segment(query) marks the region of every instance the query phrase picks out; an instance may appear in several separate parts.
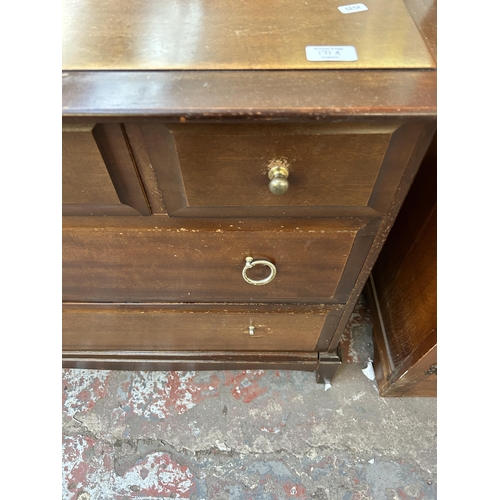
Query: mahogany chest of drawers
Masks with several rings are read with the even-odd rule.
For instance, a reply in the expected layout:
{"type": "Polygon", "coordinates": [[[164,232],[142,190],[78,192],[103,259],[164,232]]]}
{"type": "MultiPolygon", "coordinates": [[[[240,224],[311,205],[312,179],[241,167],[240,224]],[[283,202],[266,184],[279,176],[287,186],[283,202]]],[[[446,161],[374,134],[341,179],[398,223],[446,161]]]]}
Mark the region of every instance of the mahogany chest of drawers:
{"type": "Polygon", "coordinates": [[[63,361],[65,367],[156,369],[280,368],[316,371],[318,381],[331,378],[340,362],[336,346],[435,130],[436,77],[431,28],[400,0],[385,0],[386,9],[392,9],[394,33],[390,43],[379,34],[367,34],[384,16],[378,5],[348,17],[324,4],[321,8],[287,7],[287,3],[178,1],[132,3],[129,13],[115,0],[80,4],[70,0],[64,6],[63,141],[63,361]],[[357,39],[358,61],[308,60],[306,46],[352,46],[357,39]],[[338,31],[333,37],[323,19],[327,16],[338,31]],[[310,22],[299,22],[306,11],[310,22]]]}

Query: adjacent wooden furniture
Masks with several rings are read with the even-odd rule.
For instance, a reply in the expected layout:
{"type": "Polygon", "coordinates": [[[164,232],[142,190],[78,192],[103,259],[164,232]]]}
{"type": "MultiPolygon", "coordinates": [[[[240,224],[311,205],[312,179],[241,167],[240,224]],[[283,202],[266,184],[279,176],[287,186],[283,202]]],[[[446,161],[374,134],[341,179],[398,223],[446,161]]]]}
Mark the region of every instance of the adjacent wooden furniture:
{"type": "Polygon", "coordinates": [[[344,16],[333,3],[310,4],[177,0],[132,2],[125,10],[118,0],[66,1],[63,10],[63,361],[65,367],[87,367],[149,369],[282,368],[316,371],[318,381],[331,378],[339,364],[337,344],[436,128],[435,22],[435,5],[424,2],[408,7],[400,0],[380,0],[366,11],[344,16]],[[358,61],[309,61],[305,46],[356,46],[358,61]]]}
{"type": "Polygon", "coordinates": [[[375,265],[367,286],[367,294],[374,321],[375,372],[380,394],[384,396],[437,396],[437,200],[436,191],[437,145],[435,137],[375,265]]]}

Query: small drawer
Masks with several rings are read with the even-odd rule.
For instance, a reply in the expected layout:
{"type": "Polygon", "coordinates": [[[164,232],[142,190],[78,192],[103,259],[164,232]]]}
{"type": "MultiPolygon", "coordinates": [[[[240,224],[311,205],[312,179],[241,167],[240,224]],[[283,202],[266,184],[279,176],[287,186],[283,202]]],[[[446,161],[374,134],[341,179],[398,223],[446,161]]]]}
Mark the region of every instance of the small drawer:
{"type": "Polygon", "coordinates": [[[343,303],[348,296],[371,244],[376,226],[357,219],[321,219],[313,221],[292,219],[280,220],[251,219],[197,220],[156,217],[134,218],[89,218],[63,221],[63,300],[94,302],[308,302],[343,303]],[[276,276],[268,283],[254,285],[255,281],[266,280],[275,266],[276,276]],[[253,266],[246,261],[249,257],[262,263],[253,266]]]}
{"type": "Polygon", "coordinates": [[[143,176],[154,213],[167,213],[171,216],[223,217],[300,216],[373,216],[388,209],[411,151],[404,150],[405,140],[393,141],[393,136],[411,133],[395,122],[380,123],[292,124],[236,124],[232,125],[218,124],[154,124],[125,126],[143,176]]]}
{"type": "Polygon", "coordinates": [[[150,215],[150,210],[121,126],[117,124],[63,125],[62,136],[62,191],[63,215],[75,216],[86,215],[150,215]]]}
{"type": "Polygon", "coordinates": [[[124,351],[288,351],[310,351],[326,349],[343,310],[343,306],[303,306],[280,304],[267,305],[201,304],[132,305],[90,304],[63,304],[63,350],[70,351],[119,350],[124,351]]]}

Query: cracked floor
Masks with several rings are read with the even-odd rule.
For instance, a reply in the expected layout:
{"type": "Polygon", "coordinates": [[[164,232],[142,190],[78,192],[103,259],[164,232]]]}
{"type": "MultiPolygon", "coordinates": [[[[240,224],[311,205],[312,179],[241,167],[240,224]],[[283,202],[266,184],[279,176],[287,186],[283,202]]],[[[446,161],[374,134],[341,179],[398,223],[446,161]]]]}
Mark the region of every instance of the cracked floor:
{"type": "Polygon", "coordinates": [[[363,298],[357,305],[341,343],[344,361],[330,387],[316,384],[312,372],[270,371],[150,372],[64,369],[62,379],[63,421],[62,500],[143,500],[181,498],[197,499],[268,500],[287,498],[334,500],[436,500],[436,398],[380,398],[375,383],[362,373],[372,352],[370,315],[363,298]]]}

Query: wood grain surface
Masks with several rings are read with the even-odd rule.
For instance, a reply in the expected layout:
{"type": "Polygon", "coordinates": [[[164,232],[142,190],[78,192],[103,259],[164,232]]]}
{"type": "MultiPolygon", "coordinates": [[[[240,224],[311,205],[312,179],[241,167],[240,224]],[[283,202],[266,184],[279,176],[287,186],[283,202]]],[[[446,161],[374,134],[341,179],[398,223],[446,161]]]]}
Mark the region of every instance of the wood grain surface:
{"type": "Polygon", "coordinates": [[[140,370],[172,371],[211,370],[252,370],[256,369],[313,371],[319,368],[318,353],[314,352],[296,352],[277,351],[273,352],[211,351],[204,350],[200,351],[109,351],[103,350],[99,351],[63,351],[63,360],[62,364],[64,368],[91,369],[140,370]]]}
{"type": "MultiPolygon", "coordinates": [[[[269,215],[280,216],[303,216],[302,208],[309,208],[308,215],[314,214],[313,207],[323,212],[330,206],[330,215],[339,215],[332,207],[367,208],[391,135],[398,124],[381,122],[376,124],[297,125],[143,125],[142,129],[151,162],[142,170],[154,169],[158,187],[149,197],[154,199],[158,190],[166,204],[169,215],[184,216],[224,215],[235,216],[269,215]],[[268,171],[272,163],[277,161],[286,164],[289,171],[289,189],[285,194],[278,196],[270,193],[268,171]]],[[[358,215],[355,211],[346,210],[346,215],[358,215]]],[[[130,138],[131,145],[135,152],[134,136],[130,138]]]]}
{"type": "MultiPolygon", "coordinates": [[[[319,380],[331,378],[338,367],[337,345],[350,314],[380,252],[436,128],[436,0],[381,0],[364,12],[342,16],[335,4],[220,0],[134,0],[126,5],[116,0],[64,1],[63,34],[62,116],[67,129],[63,229],[63,291],[64,303],[64,362],[66,367],[133,369],[233,369],[263,368],[315,370],[319,380]],[[274,154],[292,159],[290,198],[285,202],[270,198],[257,175],[274,154]],[[354,63],[310,62],[305,58],[305,45],[355,45],[360,59],[354,63]],[[277,278],[266,286],[250,286],[241,276],[245,256],[270,259],[278,268],[277,278]],[[253,338],[245,333],[251,321],[267,334],[253,338]],[[167,130],[168,141],[151,140],[150,130],[167,130]],[[339,170],[334,161],[338,150],[345,161],[339,170]]],[[[436,351],[427,340],[417,348],[421,360],[430,360],[436,351]]],[[[408,356],[398,365],[410,371],[421,366],[408,356]]],[[[252,270],[254,279],[262,278],[268,271],[263,267],[252,270]]]]}
{"type": "MultiPolygon", "coordinates": [[[[63,301],[128,302],[202,301],[215,302],[279,301],[292,302],[337,302],[336,293],[358,232],[367,225],[362,220],[340,219],[312,221],[287,219],[249,220],[178,220],[156,217],[139,218],[111,217],[97,218],[65,218],[63,228],[63,301]],[[277,268],[277,277],[265,286],[254,286],[243,280],[242,273],[246,256],[271,261],[277,268]]],[[[247,272],[252,280],[264,279],[269,273],[269,267],[260,264],[247,272]]],[[[370,224],[367,236],[373,238],[374,229],[370,224]]],[[[359,252],[367,251],[361,240],[359,252]]],[[[352,274],[357,275],[357,269],[349,269],[352,274]]]]}
{"type": "Polygon", "coordinates": [[[96,144],[92,132],[94,125],[83,125],[79,127],[68,127],[63,128],[62,151],[62,203],[119,205],[121,204],[102,157],[96,144]]]}
{"type": "Polygon", "coordinates": [[[409,152],[408,162],[390,207],[386,214],[382,219],[377,233],[351,291],[343,316],[340,321],[329,348],[329,352],[335,352],[340,338],[342,334],[361,292],[367,281],[370,273],[379,255],[411,185],[436,132],[436,120],[428,120],[422,127],[418,136],[412,146],[411,153],[409,152]]]}
{"type": "Polygon", "coordinates": [[[290,2],[286,0],[254,0],[250,2],[243,0],[132,0],[125,4],[117,0],[88,0],[83,4],[77,0],[64,0],[63,5],[63,69],[68,70],[208,70],[298,69],[326,69],[349,68],[363,69],[398,68],[433,68],[434,62],[403,0],[379,0],[370,4],[367,11],[346,15],[337,10],[343,2],[290,2]],[[306,57],[306,46],[355,46],[358,60],[352,61],[331,60],[310,62],[306,57]]]}
{"type": "MultiPolygon", "coordinates": [[[[119,305],[105,304],[64,304],[63,309],[63,349],[71,351],[113,350],[128,351],[197,351],[201,350],[230,351],[314,351],[328,315],[333,309],[322,306],[284,305],[275,304],[271,305],[199,304],[142,304],[138,305],[126,304],[119,305]],[[254,326],[254,334],[250,334],[249,326],[254,326]]],[[[333,306],[335,313],[342,306],[333,306]]],[[[334,314],[338,321],[339,314],[334,314]]]]}
{"type": "Polygon", "coordinates": [[[311,122],[370,117],[408,117],[435,116],[437,108],[437,71],[372,70],[366,72],[350,70],[307,71],[170,71],[166,72],[130,71],[113,72],[93,71],[65,71],[62,76],[62,113],[65,120],[78,123],[89,121],[134,121],[141,119],[179,122],[220,121],[239,122],[278,121],[311,122]]]}
{"type": "Polygon", "coordinates": [[[374,338],[377,355],[375,366],[380,393],[387,396],[420,395],[437,395],[436,374],[428,371],[431,366],[437,363],[437,148],[437,140],[435,136],[392,229],[373,269],[370,284],[373,309],[376,316],[374,323],[374,338]]]}
{"type": "Polygon", "coordinates": [[[110,124],[64,125],[62,136],[62,198],[64,215],[150,215],[150,209],[136,168],[121,126],[116,123],[110,124]]]}

